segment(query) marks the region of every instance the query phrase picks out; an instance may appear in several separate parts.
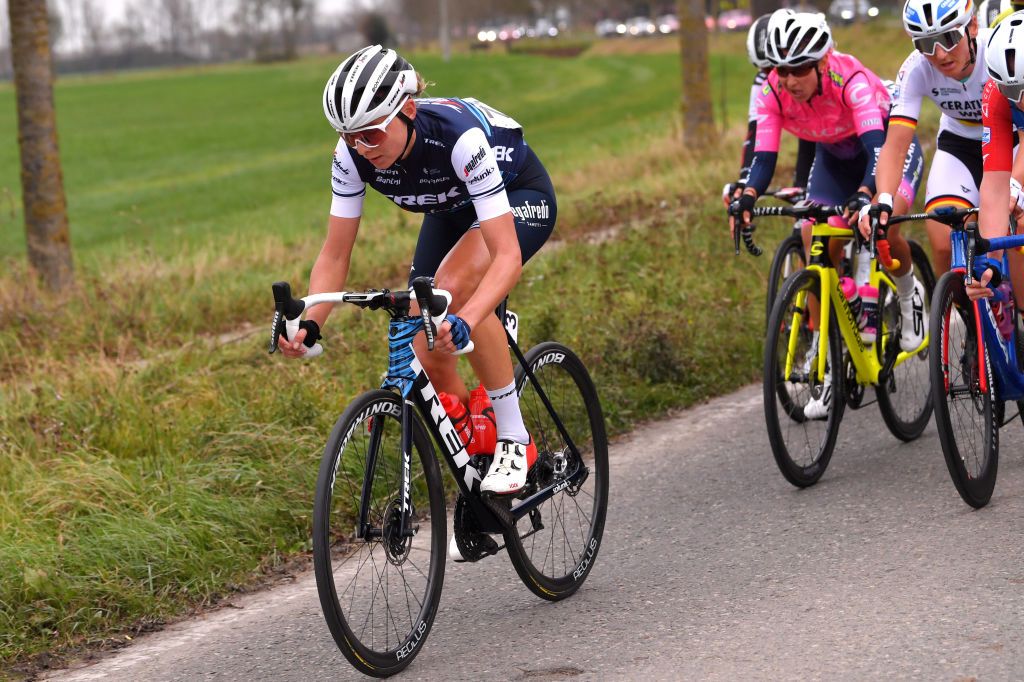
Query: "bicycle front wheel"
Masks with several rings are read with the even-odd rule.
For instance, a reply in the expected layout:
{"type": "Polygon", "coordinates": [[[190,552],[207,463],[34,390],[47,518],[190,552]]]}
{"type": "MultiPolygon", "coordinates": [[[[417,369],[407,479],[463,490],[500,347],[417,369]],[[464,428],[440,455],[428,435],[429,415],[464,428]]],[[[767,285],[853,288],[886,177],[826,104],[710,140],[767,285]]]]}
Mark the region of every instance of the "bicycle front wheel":
{"type": "MultiPolygon", "coordinates": [[[[919,437],[926,427],[932,412],[933,403],[928,361],[931,348],[925,348],[894,367],[891,373],[876,389],[880,412],[890,432],[900,440],[911,441],[919,437]]],[[[882,359],[888,352],[899,352],[901,313],[898,293],[883,281],[879,288],[878,299],[881,313],[879,317],[880,333],[876,346],[882,359]]],[[[915,275],[924,287],[925,297],[923,302],[913,301],[915,306],[920,304],[922,312],[920,323],[925,325],[924,312],[930,310],[935,281],[928,257],[919,244],[909,239],[915,275]]],[[[937,337],[929,337],[931,343],[937,337]]]]}
{"type": "Polygon", "coordinates": [[[936,288],[930,323],[930,334],[935,343],[934,350],[929,357],[930,376],[935,395],[935,416],[942,449],[949,472],[957,491],[966,503],[976,508],[984,507],[991,498],[997,474],[999,424],[987,348],[980,342],[974,306],[967,297],[962,273],[948,272],[940,279],[936,288]]]}
{"type": "Polygon", "coordinates": [[[818,272],[800,270],[787,280],[775,302],[768,324],[764,361],[764,407],[766,424],[773,454],[780,471],[789,482],[798,487],[810,486],[817,482],[826,469],[834,448],[845,404],[843,400],[840,333],[834,312],[832,314],[827,349],[826,380],[819,380],[816,370],[818,359],[818,337],[808,304],[819,299],[821,288],[818,272]]]}
{"type": "Polygon", "coordinates": [[[580,587],[594,566],[602,538],[608,498],[608,450],[604,419],[595,387],[583,363],[569,348],[554,342],[544,342],[530,349],[524,357],[567,432],[576,452],[570,447],[541,399],[537,386],[529,381],[522,366],[517,366],[515,374],[524,422],[537,447],[538,459],[529,472],[527,484],[519,499],[525,499],[535,492],[567,479],[582,467],[585,476],[561,490],[518,521],[514,531],[504,534],[510,559],[525,586],[543,599],[557,601],[568,597],[580,587]]]}
{"type": "Polygon", "coordinates": [[[386,677],[405,669],[418,652],[434,621],[443,582],[446,532],[445,505],[440,473],[429,437],[418,417],[414,416],[408,495],[412,506],[402,534],[402,501],[401,398],[391,391],[377,390],[365,393],[351,403],[335,424],[322,457],[315,499],[313,525],[313,549],[315,574],[322,612],[338,647],[353,666],[367,675],[386,677]],[[365,524],[360,524],[360,507],[366,508],[365,524]]]}
{"type": "Polygon", "coordinates": [[[781,242],[775,253],[770,267],[766,297],[766,321],[770,315],[775,299],[785,280],[794,272],[803,268],[805,264],[804,245],[799,231],[794,231],[781,242]]]}

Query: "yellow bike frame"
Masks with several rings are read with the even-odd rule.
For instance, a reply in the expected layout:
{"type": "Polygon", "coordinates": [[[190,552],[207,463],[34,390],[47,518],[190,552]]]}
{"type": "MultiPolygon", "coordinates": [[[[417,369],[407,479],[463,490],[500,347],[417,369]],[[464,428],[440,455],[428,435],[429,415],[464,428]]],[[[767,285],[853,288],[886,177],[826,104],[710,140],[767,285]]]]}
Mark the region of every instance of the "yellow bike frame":
{"type": "MultiPolygon", "coordinates": [[[[819,384],[825,377],[832,306],[836,307],[838,324],[855,369],[857,383],[864,385],[877,385],[884,366],[880,359],[886,357],[887,343],[898,343],[898,339],[892,337],[883,329],[878,329],[875,343],[865,345],[860,336],[858,325],[848,301],[842,291],[839,275],[829,258],[828,247],[831,238],[851,239],[851,229],[832,227],[826,224],[815,224],[812,231],[811,256],[806,270],[816,271],[820,278],[819,346],[814,370],[819,384]]],[[[798,293],[790,331],[784,377],[792,377],[793,365],[799,338],[801,317],[807,313],[807,289],[798,293]]],[[[877,259],[872,257],[869,283],[878,290],[883,282],[893,293],[897,290],[888,273],[879,269],[877,259]]],[[[910,352],[899,351],[892,366],[897,366],[930,346],[927,333],[921,346],[910,352]]],[[[879,326],[883,321],[881,303],[879,299],[879,326]]]]}

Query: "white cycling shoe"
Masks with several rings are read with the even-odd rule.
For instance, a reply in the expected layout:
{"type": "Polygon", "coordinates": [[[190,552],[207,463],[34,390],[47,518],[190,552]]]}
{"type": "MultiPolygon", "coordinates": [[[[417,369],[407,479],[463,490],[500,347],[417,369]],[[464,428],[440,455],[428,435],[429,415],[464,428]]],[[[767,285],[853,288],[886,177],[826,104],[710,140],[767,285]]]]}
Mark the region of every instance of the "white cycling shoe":
{"type": "Polygon", "coordinates": [[[812,420],[826,419],[828,415],[831,405],[832,391],[832,377],[830,369],[826,369],[825,377],[821,389],[820,397],[812,397],[803,408],[805,418],[812,420]]]}
{"type": "Polygon", "coordinates": [[[500,495],[517,493],[525,486],[528,468],[527,451],[531,444],[522,444],[509,440],[499,440],[494,455],[494,461],[480,485],[481,492],[487,492],[500,495]]]}
{"type": "Polygon", "coordinates": [[[913,292],[909,298],[899,297],[901,316],[900,348],[905,352],[915,351],[924,342],[928,320],[925,308],[925,290],[920,281],[915,278],[913,292]]]}
{"type": "Polygon", "coordinates": [[[448,551],[449,558],[456,562],[464,562],[466,561],[459,549],[454,535],[451,536],[448,551]]]}

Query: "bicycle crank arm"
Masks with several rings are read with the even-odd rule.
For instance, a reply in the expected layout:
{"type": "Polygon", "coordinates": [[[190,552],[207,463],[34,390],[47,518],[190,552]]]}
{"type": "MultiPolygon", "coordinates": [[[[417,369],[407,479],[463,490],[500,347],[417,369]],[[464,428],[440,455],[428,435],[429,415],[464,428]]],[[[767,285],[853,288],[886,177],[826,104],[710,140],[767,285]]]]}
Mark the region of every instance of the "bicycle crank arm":
{"type": "Polygon", "coordinates": [[[513,519],[517,521],[544,502],[563,490],[574,485],[581,485],[589,475],[589,469],[584,465],[580,465],[573,474],[552,484],[537,492],[510,509],[509,513],[513,519]]]}

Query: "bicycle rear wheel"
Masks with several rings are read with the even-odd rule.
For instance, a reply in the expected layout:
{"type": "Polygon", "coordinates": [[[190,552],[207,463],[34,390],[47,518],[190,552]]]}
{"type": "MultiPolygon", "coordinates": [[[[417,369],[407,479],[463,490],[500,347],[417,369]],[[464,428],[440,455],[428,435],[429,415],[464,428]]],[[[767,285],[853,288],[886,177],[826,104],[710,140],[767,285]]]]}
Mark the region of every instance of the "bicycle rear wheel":
{"type": "Polygon", "coordinates": [[[997,476],[999,424],[987,349],[982,342],[980,357],[975,308],[966,295],[962,272],[948,272],[940,279],[935,291],[930,323],[930,335],[934,345],[929,357],[931,381],[935,395],[935,416],[942,449],[949,473],[958,492],[966,503],[976,508],[984,507],[991,498],[997,476]],[[986,391],[982,387],[982,377],[986,380],[986,391]]]}
{"type": "Polygon", "coordinates": [[[444,497],[440,473],[431,442],[418,416],[414,417],[409,489],[412,511],[407,527],[416,532],[404,538],[399,531],[402,495],[401,398],[391,391],[377,390],[365,393],[352,402],[337,421],[326,446],[319,471],[313,517],[313,549],[315,574],[322,612],[338,647],[354,667],[369,676],[384,677],[400,672],[412,661],[430,630],[438,606],[444,575],[446,528],[444,497]],[[359,509],[364,490],[368,495],[368,532],[359,533],[359,509]]]}
{"type": "Polygon", "coordinates": [[[766,296],[766,321],[770,315],[775,299],[784,281],[794,272],[803,268],[805,264],[804,245],[799,231],[794,231],[781,242],[774,255],[770,268],[768,282],[768,288],[766,296]]]}
{"type": "Polygon", "coordinates": [[[819,298],[821,289],[819,273],[802,269],[787,280],[777,298],[768,324],[764,361],[764,405],[766,425],[774,457],[781,472],[788,481],[798,487],[810,486],[819,480],[827,466],[834,448],[844,407],[840,336],[834,310],[831,317],[826,371],[831,377],[831,386],[820,383],[814,370],[817,363],[817,335],[813,333],[808,300],[819,298]],[[823,419],[808,418],[804,411],[813,400],[823,401],[828,410],[823,419]],[[789,375],[785,376],[787,365],[791,367],[789,375]]]}
{"type": "Polygon", "coordinates": [[[602,539],[608,496],[608,453],[604,419],[595,387],[584,365],[569,348],[554,342],[544,342],[530,349],[524,357],[569,435],[579,454],[573,453],[542,401],[535,385],[529,381],[522,366],[516,366],[515,375],[524,422],[537,447],[539,457],[529,473],[526,488],[517,498],[526,499],[533,493],[570,476],[582,466],[587,472],[584,479],[561,490],[518,521],[514,532],[506,532],[505,538],[510,560],[526,586],[542,599],[557,601],[568,597],[580,587],[593,567],[602,539]]]}
{"type": "MultiPolygon", "coordinates": [[[[892,372],[876,389],[880,413],[890,432],[900,440],[911,441],[919,437],[926,427],[933,409],[933,402],[928,362],[931,348],[926,348],[893,368],[892,372]]],[[[879,288],[878,298],[880,309],[880,333],[876,344],[881,362],[891,349],[898,353],[901,319],[898,293],[883,281],[879,288]]],[[[921,246],[912,240],[908,240],[911,251],[915,275],[925,288],[925,299],[922,303],[922,311],[930,311],[932,295],[935,285],[934,275],[928,258],[921,246]]]]}

